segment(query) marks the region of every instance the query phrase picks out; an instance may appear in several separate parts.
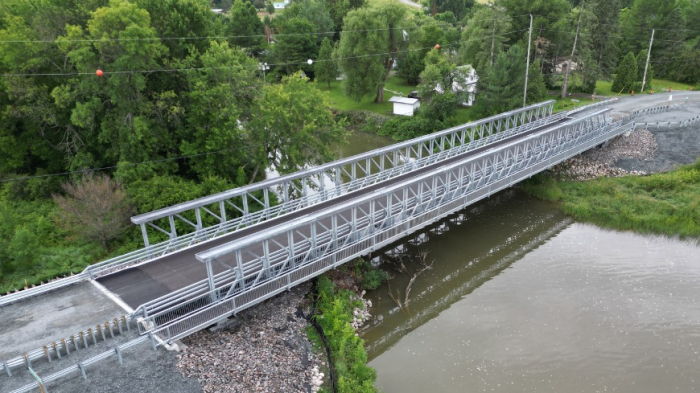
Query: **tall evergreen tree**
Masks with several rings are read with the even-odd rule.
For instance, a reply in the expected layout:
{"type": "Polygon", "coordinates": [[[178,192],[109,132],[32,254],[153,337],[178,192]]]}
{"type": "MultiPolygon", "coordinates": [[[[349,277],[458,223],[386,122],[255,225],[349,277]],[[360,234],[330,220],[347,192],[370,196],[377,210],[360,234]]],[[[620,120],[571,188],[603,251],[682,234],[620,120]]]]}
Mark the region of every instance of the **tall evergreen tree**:
{"type": "Polygon", "coordinates": [[[524,49],[518,45],[514,45],[506,52],[502,52],[497,56],[493,66],[489,68],[487,72],[479,82],[479,92],[476,98],[475,109],[478,115],[484,117],[507,111],[522,105],[522,95],[524,88],[524,80],[526,64],[524,60],[526,55],[524,49]]]}
{"type": "Polygon", "coordinates": [[[227,34],[231,36],[230,41],[231,44],[245,49],[251,54],[259,54],[262,49],[262,45],[264,41],[264,27],[262,22],[257,15],[257,11],[251,2],[242,0],[235,0],[231,9],[227,30],[227,34]]]}
{"type": "Polygon", "coordinates": [[[506,43],[508,39],[506,33],[511,30],[511,19],[502,7],[494,6],[487,8],[481,8],[467,21],[461,37],[460,56],[462,61],[467,64],[471,64],[477,72],[479,74],[485,73],[491,65],[498,54],[505,50],[506,43]]]}
{"type": "Polygon", "coordinates": [[[590,29],[592,33],[591,37],[591,54],[602,77],[609,77],[613,72],[618,59],[619,44],[620,38],[620,0],[586,0],[595,14],[595,18],[590,29]]]}
{"type": "Polygon", "coordinates": [[[527,104],[534,104],[543,101],[547,96],[548,91],[544,80],[544,76],[541,69],[541,64],[539,60],[535,60],[530,66],[528,78],[528,86],[526,98],[527,104]]]}
{"type": "Polygon", "coordinates": [[[319,52],[318,59],[314,65],[315,78],[318,82],[327,83],[329,89],[331,86],[331,82],[334,81],[337,75],[337,66],[333,57],[333,49],[330,41],[327,37],[323,39],[319,52]]]}
{"type": "Polygon", "coordinates": [[[637,60],[632,52],[628,52],[619,65],[617,69],[617,73],[612,85],[612,89],[614,93],[627,93],[632,91],[637,80],[638,71],[637,66],[637,60]]]}

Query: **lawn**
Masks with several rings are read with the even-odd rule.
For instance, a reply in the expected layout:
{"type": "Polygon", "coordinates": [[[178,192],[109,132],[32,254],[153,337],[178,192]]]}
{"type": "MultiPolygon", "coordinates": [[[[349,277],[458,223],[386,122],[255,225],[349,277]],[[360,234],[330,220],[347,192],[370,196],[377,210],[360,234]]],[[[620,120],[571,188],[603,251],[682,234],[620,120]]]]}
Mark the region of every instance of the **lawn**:
{"type": "MultiPolygon", "coordinates": [[[[657,79],[653,79],[652,84],[653,90],[656,92],[666,91],[670,88],[673,90],[689,90],[693,86],[686,84],[665,80],[657,79]]],[[[611,87],[613,82],[609,81],[598,80],[596,87],[596,94],[606,96],[627,95],[629,94],[618,94],[618,92],[613,92],[611,87]]],[[[648,86],[644,91],[649,91],[648,86]]]]}
{"type": "MultiPolygon", "coordinates": [[[[401,78],[395,77],[390,77],[387,81],[384,93],[384,103],[374,103],[374,96],[368,96],[357,102],[349,98],[343,93],[340,81],[331,82],[331,88],[329,89],[327,84],[323,83],[317,83],[317,87],[322,91],[327,92],[329,96],[329,101],[332,108],[345,111],[360,110],[366,110],[385,115],[390,114],[392,110],[392,103],[388,102],[390,98],[398,94],[393,92],[400,93],[405,97],[412,91],[417,89],[417,87],[405,83],[401,78]]],[[[459,107],[452,121],[457,124],[463,124],[474,120],[471,115],[471,108],[459,107]]]]}
{"type": "MultiPolygon", "coordinates": [[[[560,99],[562,98],[557,98],[553,109],[555,113],[558,112],[575,109],[581,106],[586,105],[593,103],[593,100],[589,99],[577,98],[573,98],[574,100],[578,100],[578,102],[572,101],[572,98],[560,99]]],[[[550,97],[551,100],[555,97],[550,97]]]]}

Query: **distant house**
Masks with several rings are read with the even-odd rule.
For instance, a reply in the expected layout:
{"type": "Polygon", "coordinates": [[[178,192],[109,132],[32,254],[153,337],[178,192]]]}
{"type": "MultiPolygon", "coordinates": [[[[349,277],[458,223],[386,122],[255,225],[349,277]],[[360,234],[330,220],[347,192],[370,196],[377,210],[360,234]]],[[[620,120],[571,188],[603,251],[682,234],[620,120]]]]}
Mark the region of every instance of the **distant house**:
{"type": "Polygon", "coordinates": [[[413,116],[416,109],[420,108],[420,101],[416,98],[410,98],[394,96],[388,100],[393,103],[393,114],[407,116],[413,116]]]}
{"type": "MultiPolygon", "coordinates": [[[[567,67],[568,63],[568,58],[565,58],[556,63],[554,67],[556,73],[562,73],[566,72],[567,67]]],[[[569,71],[575,71],[579,69],[580,68],[577,62],[572,61],[571,64],[571,70],[569,71]]]]}
{"type": "Polygon", "coordinates": [[[285,9],[286,5],[288,5],[289,4],[291,0],[285,0],[282,2],[273,2],[273,7],[276,9],[285,9]]]}
{"type": "MultiPolygon", "coordinates": [[[[452,77],[452,86],[451,91],[459,96],[463,97],[462,106],[472,106],[475,98],[477,83],[479,78],[474,69],[471,65],[463,65],[455,68],[452,77]]],[[[435,92],[442,93],[444,91],[440,83],[435,88],[435,92]]]]}
{"type": "Polygon", "coordinates": [[[211,11],[214,13],[221,14],[223,13],[223,9],[212,8],[211,11]]]}

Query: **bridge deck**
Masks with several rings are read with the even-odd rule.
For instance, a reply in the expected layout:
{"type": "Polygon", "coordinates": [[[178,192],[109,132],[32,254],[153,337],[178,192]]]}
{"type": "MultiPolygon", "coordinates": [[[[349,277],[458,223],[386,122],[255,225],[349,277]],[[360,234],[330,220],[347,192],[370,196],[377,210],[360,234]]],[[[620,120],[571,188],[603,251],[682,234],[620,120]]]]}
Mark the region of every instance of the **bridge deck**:
{"type": "MultiPolygon", "coordinates": [[[[465,153],[395,178],[331,200],[311,206],[293,213],[252,226],[192,247],[174,254],[170,254],[146,264],[127,269],[98,279],[100,283],[118,296],[131,307],[135,309],[140,305],[165,295],[171,292],[207,278],[205,265],[195,259],[195,254],[255,233],[261,230],[285,223],[309,214],[349,200],[363,194],[375,191],[389,185],[398,183],[417,175],[428,172],[464,159],[482,152],[555,126],[565,120],[561,120],[488,145],[465,153]]],[[[212,264],[215,273],[223,272],[226,268],[217,264],[212,264]]]]}

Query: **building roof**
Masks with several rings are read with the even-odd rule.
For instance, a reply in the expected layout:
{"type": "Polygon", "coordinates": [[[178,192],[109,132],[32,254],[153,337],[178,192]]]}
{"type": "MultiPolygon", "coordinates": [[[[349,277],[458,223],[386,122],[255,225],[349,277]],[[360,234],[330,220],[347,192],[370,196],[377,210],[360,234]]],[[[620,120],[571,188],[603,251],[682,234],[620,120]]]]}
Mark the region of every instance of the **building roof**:
{"type": "Polygon", "coordinates": [[[399,103],[412,105],[419,101],[419,100],[415,98],[411,98],[394,96],[389,99],[389,102],[399,103]]]}

